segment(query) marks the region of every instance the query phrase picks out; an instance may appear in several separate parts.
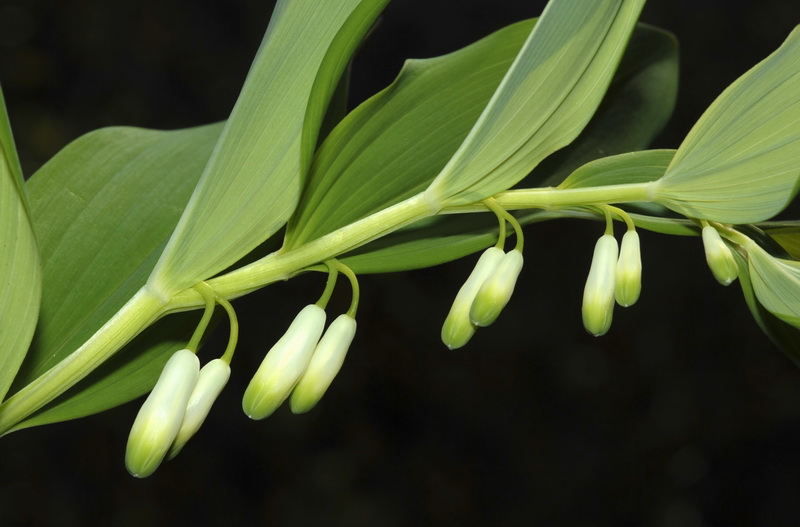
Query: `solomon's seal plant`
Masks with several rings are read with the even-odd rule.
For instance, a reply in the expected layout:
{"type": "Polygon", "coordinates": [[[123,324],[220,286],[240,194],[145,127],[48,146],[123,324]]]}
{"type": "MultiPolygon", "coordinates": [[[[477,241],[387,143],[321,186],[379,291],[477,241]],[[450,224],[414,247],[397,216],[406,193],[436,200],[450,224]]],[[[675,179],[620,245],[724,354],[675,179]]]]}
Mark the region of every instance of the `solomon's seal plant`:
{"type": "Polygon", "coordinates": [[[408,61],[393,83],[345,115],[347,65],[389,0],[338,0],[323,2],[279,1],[234,108],[226,122],[169,132],[121,127],[98,129],[66,146],[27,181],[23,179],[4,102],[0,100],[0,434],[94,414],[148,394],[131,430],[125,462],[131,474],[142,478],[183,449],[202,424],[229,378],[239,328],[232,300],[284,279],[302,280],[305,273],[328,272],[328,282],[319,300],[303,309],[280,340],[266,354],[242,397],[245,414],[263,420],[288,399],[292,412],[303,413],[317,405],[341,368],[355,336],[359,290],[356,275],[423,268],[482,253],[443,321],[442,342],[451,349],[464,347],[478,328],[491,325],[506,307],[523,266],[523,226],[563,218],[586,219],[606,227],[595,248],[585,287],[582,311],[585,328],[596,336],[610,331],[614,307],[635,305],[643,285],[638,229],[700,240],[715,278],[726,286],[738,277],[747,303],[763,330],[795,360],[800,316],[800,223],[769,221],[794,199],[800,175],[800,29],[792,32],[781,47],[734,82],[709,107],[676,150],[646,150],[673,110],[676,85],[676,45],[669,33],[636,23],[645,0],[552,0],[539,18],[516,23],[453,53],[430,59],[408,61]],[[208,361],[202,340],[218,305],[228,314],[230,338],[224,353],[208,361]],[[352,306],[325,328],[327,304],[341,274],[350,280],[352,306]],[[620,246],[613,230],[625,226],[620,246]]]}

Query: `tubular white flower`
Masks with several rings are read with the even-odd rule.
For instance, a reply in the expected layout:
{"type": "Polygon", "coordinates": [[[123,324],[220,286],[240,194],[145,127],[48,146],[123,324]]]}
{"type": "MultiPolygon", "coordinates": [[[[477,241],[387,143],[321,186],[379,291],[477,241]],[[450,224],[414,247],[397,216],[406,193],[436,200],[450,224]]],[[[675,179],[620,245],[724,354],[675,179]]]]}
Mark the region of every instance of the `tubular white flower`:
{"type": "Polygon", "coordinates": [[[715,278],[719,283],[726,286],[735,281],[738,276],[738,268],[734,257],[730,249],[724,242],[716,229],[710,225],[706,225],[702,231],[702,237],[705,253],[707,263],[715,278]]]}
{"type": "Polygon", "coordinates": [[[641,290],[641,285],[642,267],[640,249],[640,243],[638,233],[634,230],[628,230],[623,236],[621,244],[620,252],[616,267],[615,297],[618,304],[624,307],[632,306],[638,300],[641,290]]]}
{"type": "Polygon", "coordinates": [[[307,368],[310,359],[323,331],[326,317],[323,309],[315,305],[309,305],[300,311],[282,338],[271,348],[245,391],[242,404],[244,412],[252,419],[263,419],[272,414],[289,395],[296,384],[307,368]]]}
{"type": "Polygon", "coordinates": [[[470,308],[470,318],[472,323],[478,326],[488,326],[495,321],[510,299],[515,287],[516,282],[523,266],[523,256],[521,252],[515,249],[505,254],[498,264],[492,275],[483,282],[470,308]]]}
{"type": "Polygon", "coordinates": [[[167,458],[172,459],[178,454],[188,441],[199,429],[206,418],[213,404],[230,378],[230,365],[221,359],[214,359],[200,369],[196,384],[189,398],[180,428],[169,450],[167,458]]]}
{"type": "Polygon", "coordinates": [[[157,469],[173,442],[180,428],[189,398],[197,381],[199,370],[199,361],[193,352],[186,348],[175,353],[167,362],[155,386],[138,413],[131,430],[127,444],[125,462],[128,470],[134,477],[143,478],[149,476],[157,469]]]}
{"type": "Polygon", "coordinates": [[[475,298],[484,282],[494,272],[504,255],[503,251],[496,247],[491,247],[482,254],[472,272],[458,293],[443,326],[441,337],[444,344],[451,349],[456,349],[465,345],[475,332],[475,327],[470,318],[470,311],[475,298]]]}
{"type": "Polygon", "coordinates": [[[617,242],[612,234],[604,234],[597,242],[594,251],[591,267],[584,290],[582,310],[583,323],[587,331],[595,336],[600,336],[606,333],[610,327],[612,321],[615,298],[615,274],[619,251],[617,242]]]}
{"type": "Polygon", "coordinates": [[[356,331],[356,320],[349,315],[343,314],[336,318],[325,332],[315,350],[307,368],[291,395],[290,404],[292,412],[296,414],[308,412],[318,403],[340,370],[356,331]]]}

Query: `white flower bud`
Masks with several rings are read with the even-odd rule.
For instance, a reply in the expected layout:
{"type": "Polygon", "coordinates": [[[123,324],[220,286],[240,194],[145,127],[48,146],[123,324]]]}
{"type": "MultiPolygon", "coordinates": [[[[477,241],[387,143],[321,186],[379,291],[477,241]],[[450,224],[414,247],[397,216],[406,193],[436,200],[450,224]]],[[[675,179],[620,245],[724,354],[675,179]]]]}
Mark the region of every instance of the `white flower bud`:
{"type": "Polygon", "coordinates": [[[197,432],[207,416],[213,404],[229,379],[230,375],[230,365],[221,359],[214,359],[208,363],[201,369],[195,386],[189,398],[181,425],[176,437],[168,453],[168,459],[174,458],[193,435],[197,432]]]}
{"type": "Polygon", "coordinates": [[[244,412],[252,419],[263,419],[272,414],[289,395],[296,384],[307,368],[310,359],[323,331],[326,317],[323,309],[315,305],[308,305],[298,314],[283,337],[271,348],[245,391],[242,404],[244,412]]]}
{"type": "Polygon", "coordinates": [[[199,370],[199,360],[191,351],[185,349],[177,352],[168,360],[155,386],[138,413],[131,430],[127,444],[125,461],[127,469],[133,476],[141,478],[149,476],[157,469],[173,442],[180,428],[190,395],[197,381],[199,370]]]}
{"type": "Polygon", "coordinates": [[[606,333],[610,327],[612,321],[615,298],[615,276],[618,257],[618,243],[612,234],[605,234],[597,242],[594,251],[591,267],[584,290],[582,310],[583,323],[588,332],[595,336],[600,336],[606,333]]]}
{"type": "Polygon", "coordinates": [[[734,257],[730,249],[724,242],[715,228],[707,224],[702,231],[702,236],[707,263],[715,278],[719,283],[726,286],[735,281],[738,276],[738,268],[734,257]]]}
{"type": "Polygon", "coordinates": [[[622,239],[619,258],[616,265],[615,297],[618,304],[624,307],[632,306],[638,299],[641,291],[642,264],[641,260],[639,236],[635,230],[628,230],[624,235],[622,239]]]}
{"type": "Polygon", "coordinates": [[[356,320],[349,315],[343,314],[336,318],[327,329],[316,347],[306,370],[291,395],[290,404],[292,412],[296,414],[308,412],[318,403],[340,370],[356,331],[356,320]]]}
{"type": "Polygon", "coordinates": [[[514,290],[517,279],[523,267],[523,256],[521,252],[515,249],[504,255],[491,276],[484,281],[471,306],[470,317],[472,323],[478,326],[487,326],[493,323],[507,304],[514,290]]]}
{"type": "Polygon", "coordinates": [[[472,272],[458,293],[443,326],[441,337],[444,344],[451,349],[456,349],[464,346],[475,332],[475,327],[470,319],[470,309],[483,283],[494,271],[504,255],[503,251],[496,247],[491,247],[482,254],[472,272]]]}

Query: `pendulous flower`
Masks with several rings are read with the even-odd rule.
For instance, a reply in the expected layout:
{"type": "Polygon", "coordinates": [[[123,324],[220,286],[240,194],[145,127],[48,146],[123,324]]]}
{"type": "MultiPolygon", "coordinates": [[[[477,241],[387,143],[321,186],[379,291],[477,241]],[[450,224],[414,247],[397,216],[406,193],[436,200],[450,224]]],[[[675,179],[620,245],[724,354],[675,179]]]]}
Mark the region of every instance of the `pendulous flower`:
{"type": "Polygon", "coordinates": [[[605,234],[597,241],[589,274],[584,289],[582,312],[583,324],[587,331],[595,336],[601,336],[609,330],[612,321],[615,298],[615,276],[619,250],[617,242],[613,235],[605,234]]]}
{"type": "Polygon", "coordinates": [[[257,420],[265,418],[272,414],[289,395],[306,369],[324,328],[326,316],[324,310],[318,306],[312,304],[305,307],[296,317],[284,335],[269,351],[246,389],[242,404],[244,412],[251,418],[257,420]]]}
{"type": "Polygon", "coordinates": [[[642,265],[641,260],[639,236],[635,230],[628,230],[623,236],[620,251],[619,258],[616,265],[615,282],[615,298],[617,303],[624,307],[628,307],[636,303],[640,295],[641,289],[642,265]]]}
{"type": "Polygon", "coordinates": [[[457,349],[463,347],[475,333],[476,327],[470,319],[470,311],[473,303],[481,287],[488,277],[492,275],[505,253],[497,247],[491,247],[482,254],[472,272],[457,294],[443,326],[441,336],[443,343],[450,349],[457,349]]]}
{"type": "Polygon", "coordinates": [[[340,370],[356,331],[356,320],[347,314],[343,314],[336,318],[327,329],[316,347],[306,370],[292,393],[290,400],[290,406],[293,413],[298,414],[308,412],[318,403],[340,370]]]}
{"type": "Polygon", "coordinates": [[[482,284],[470,308],[470,321],[477,326],[485,327],[493,323],[507,304],[514,290],[516,282],[523,266],[523,254],[518,250],[514,249],[503,255],[492,274],[482,284]]]}
{"type": "Polygon", "coordinates": [[[165,365],[155,386],[138,413],[131,430],[127,444],[125,462],[128,470],[134,477],[143,478],[149,476],[156,470],[166,455],[177,435],[186,410],[188,401],[197,381],[199,373],[199,361],[193,352],[184,348],[172,355],[165,365]]]}
{"type": "Polygon", "coordinates": [[[169,450],[167,458],[172,459],[178,454],[188,441],[199,429],[206,418],[213,404],[230,378],[230,365],[221,359],[214,359],[200,369],[197,381],[188,400],[180,428],[169,450]]]}
{"type": "Polygon", "coordinates": [[[715,278],[719,283],[726,286],[735,281],[738,276],[738,268],[734,257],[730,249],[724,242],[716,229],[710,225],[706,225],[702,231],[702,237],[705,253],[707,263],[715,278]]]}

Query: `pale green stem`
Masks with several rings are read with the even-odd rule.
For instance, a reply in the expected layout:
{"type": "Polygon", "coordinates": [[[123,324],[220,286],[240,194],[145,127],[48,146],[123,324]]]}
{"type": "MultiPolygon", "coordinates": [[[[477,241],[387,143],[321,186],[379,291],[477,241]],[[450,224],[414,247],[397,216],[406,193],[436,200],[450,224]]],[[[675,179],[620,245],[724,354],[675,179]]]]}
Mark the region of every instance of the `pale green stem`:
{"type": "Polygon", "coordinates": [[[194,288],[205,298],[205,309],[202,318],[185,348],[196,354],[201,340],[213,315],[216,304],[214,294],[210,287],[203,281],[194,288]]]}
{"type": "Polygon", "coordinates": [[[635,225],[631,217],[624,210],[617,207],[611,206],[607,206],[608,210],[615,214],[624,221],[627,227],[627,230],[631,231],[635,231],[635,225]]]}
{"type": "Polygon", "coordinates": [[[328,268],[328,276],[325,288],[320,298],[315,304],[322,309],[325,310],[335,288],[339,271],[336,264],[336,259],[326,260],[325,264],[328,268]]]}
{"type": "Polygon", "coordinates": [[[605,217],[606,225],[605,234],[613,236],[614,232],[613,225],[613,219],[611,213],[610,207],[605,206],[601,208],[603,212],[605,217]]]}
{"type": "MultiPolygon", "coordinates": [[[[219,295],[230,299],[241,296],[279,280],[288,278],[292,273],[353,249],[411,223],[438,213],[463,212],[486,212],[486,206],[481,202],[464,206],[445,207],[438,211],[426,201],[424,194],[419,194],[406,200],[303,245],[287,250],[282,249],[244,267],[207,281],[219,295]]],[[[493,197],[498,205],[507,210],[530,209],[536,208],[545,209],[596,204],[652,201],[651,183],[640,183],[571,189],[543,188],[507,191],[493,197]]],[[[188,289],[175,295],[168,305],[169,311],[182,311],[196,308],[202,304],[202,299],[196,291],[188,289]]]]}
{"type": "MultiPolygon", "coordinates": [[[[6,433],[22,421],[73,386],[120,349],[148,326],[167,313],[194,309],[204,306],[206,302],[202,295],[193,288],[176,294],[167,302],[144,287],[77,350],[0,405],[0,435],[6,433]]],[[[298,271],[337,256],[421,219],[440,213],[485,212],[485,205],[481,203],[463,206],[445,206],[427,201],[425,194],[421,193],[324,236],[294,248],[282,249],[244,267],[207,281],[219,300],[236,298],[279,280],[288,278],[298,271]]],[[[572,189],[545,188],[507,191],[494,197],[499,206],[506,210],[537,208],[541,209],[653,200],[652,183],[644,183],[572,189]]]]}
{"type": "MultiPolygon", "coordinates": [[[[548,209],[562,207],[596,205],[612,203],[645,202],[654,201],[653,182],[615,185],[580,188],[573,188],[561,189],[553,187],[513,190],[507,191],[494,196],[494,200],[505,210],[533,209],[531,208],[548,209]]],[[[479,202],[473,204],[445,207],[440,211],[444,213],[478,212],[486,210],[483,203],[479,202]]]]}
{"type": "Polygon", "coordinates": [[[500,235],[497,246],[498,248],[503,249],[506,235],[506,223],[510,223],[514,230],[516,238],[516,243],[515,250],[522,252],[524,245],[524,238],[521,226],[515,217],[499,206],[493,198],[489,198],[483,201],[488,208],[494,212],[497,216],[501,226],[500,235]]]}
{"type": "Polygon", "coordinates": [[[360,290],[358,281],[354,272],[347,266],[336,260],[334,260],[336,267],[350,280],[352,291],[352,295],[351,304],[346,314],[352,318],[355,318],[360,299],[360,290]]]}
{"type": "Polygon", "coordinates": [[[164,311],[163,300],[143,287],[101,328],[79,348],[53,367],[9,398],[0,407],[0,435],[7,433],[21,421],[53,400],[82,379],[114,354],[143,330],[158,319],[164,311]]]}
{"type": "Polygon", "coordinates": [[[217,296],[216,300],[226,311],[229,317],[229,321],[230,331],[228,344],[225,351],[221,357],[222,360],[229,365],[231,361],[237,345],[238,341],[239,328],[238,321],[235,311],[230,303],[224,298],[217,296]]]}
{"type": "Polygon", "coordinates": [[[504,216],[499,213],[498,211],[503,209],[497,205],[493,198],[488,198],[483,201],[487,208],[495,213],[499,224],[498,239],[495,245],[496,248],[504,250],[506,235],[507,222],[504,216]]]}

